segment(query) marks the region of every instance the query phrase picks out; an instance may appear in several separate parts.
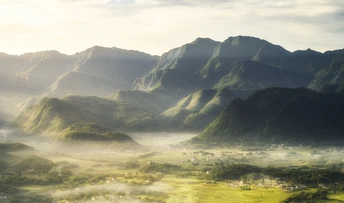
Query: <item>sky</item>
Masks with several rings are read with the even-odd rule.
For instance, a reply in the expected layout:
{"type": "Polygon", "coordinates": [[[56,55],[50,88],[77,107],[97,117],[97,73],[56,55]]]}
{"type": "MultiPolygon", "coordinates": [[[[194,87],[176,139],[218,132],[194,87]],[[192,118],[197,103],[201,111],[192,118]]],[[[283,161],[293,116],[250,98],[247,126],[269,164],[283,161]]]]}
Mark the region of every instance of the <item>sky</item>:
{"type": "Polygon", "coordinates": [[[257,37],[282,46],[289,51],[302,50],[309,48],[322,52],[329,50],[344,49],[344,0],[189,0],[0,0],[0,52],[11,54],[49,50],[56,50],[62,53],[71,54],[82,51],[95,45],[107,47],[115,47],[132,50],[137,50],[154,55],[159,55],[171,49],[193,41],[198,37],[206,37],[219,41],[223,41],[229,37],[240,35],[257,37]]]}

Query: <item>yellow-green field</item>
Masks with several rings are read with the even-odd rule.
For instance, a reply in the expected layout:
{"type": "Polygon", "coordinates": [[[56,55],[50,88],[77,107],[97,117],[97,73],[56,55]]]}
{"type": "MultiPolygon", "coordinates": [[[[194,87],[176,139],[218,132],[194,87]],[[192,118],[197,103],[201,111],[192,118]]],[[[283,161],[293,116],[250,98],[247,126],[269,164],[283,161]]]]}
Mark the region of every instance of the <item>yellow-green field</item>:
{"type": "Polygon", "coordinates": [[[166,202],[173,203],[186,203],[190,202],[209,203],[219,202],[248,203],[256,203],[260,202],[265,203],[274,203],[278,202],[283,198],[290,194],[282,191],[282,190],[274,188],[262,189],[264,188],[253,188],[250,190],[242,190],[238,188],[231,187],[226,185],[226,183],[207,184],[203,181],[198,181],[192,178],[188,179],[178,179],[172,177],[164,179],[173,189],[173,191],[170,195],[169,199],[166,200],[166,202]]]}
{"type": "MultiPolygon", "coordinates": [[[[164,137],[156,138],[150,135],[146,135],[139,138],[140,144],[147,145],[152,143],[153,147],[148,146],[138,149],[123,151],[117,151],[99,147],[91,148],[80,146],[73,148],[69,146],[68,150],[60,149],[55,149],[51,151],[35,152],[38,156],[46,158],[57,164],[51,171],[61,177],[63,164],[71,167],[64,171],[70,174],[60,182],[19,185],[18,189],[25,195],[29,195],[32,199],[36,195],[45,195],[53,198],[56,203],[76,202],[91,203],[125,202],[146,203],[150,202],[159,203],[220,203],[224,202],[237,203],[278,203],[288,197],[293,195],[297,192],[287,192],[280,189],[276,186],[268,188],[258,187],[256,183],[248,183],[247,188],[233,187],[228,182],[240,180],[227,180],[215,182],[209,178],[207,171],[222,165],[245,164],[255,165],[261,167],[292,167],[337,164],[340,170],[344,155],[343,149],[318,149],[307,147],[292,147],[276,146],[254,150],[246,147],[236,147],[205,149],[196,149],[172,148],[166,145],[157,145],[164,137]],[[167,164],[183,167],[181,171],[171,171],[167,173],[144,172],[139,170],[152,163],[167,164]],[[121,166],[129,163],[138,166],[125,168],[121,166]]],[[[344,193],[330,193],[327,200],[321,202],[344,202],[344,193]]],[[[24,174],[27,178],[47,180],[48,174],[39,174],[30,172],[24,174]]],[[[179,138],[169,137],[161,143],[176,143],[179,138]]],[[[304,189],[304,191],[315,191],[315,189],[304,189]]],[[[53,174],[48,177],[53,178],[53,174]]]]}

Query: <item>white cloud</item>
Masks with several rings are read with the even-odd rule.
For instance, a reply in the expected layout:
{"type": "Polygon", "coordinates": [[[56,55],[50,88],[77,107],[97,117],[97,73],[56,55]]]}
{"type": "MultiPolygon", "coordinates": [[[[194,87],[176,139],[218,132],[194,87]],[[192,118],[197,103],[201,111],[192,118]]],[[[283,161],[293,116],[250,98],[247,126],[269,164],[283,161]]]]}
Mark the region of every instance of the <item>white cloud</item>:
{"type": "Polygon", "coordinates": [[[322,51],[334,49],[344,48],[342,37],[344,33],[344,2],[335,0],[269,0],[265,1],[251,0],[146,0],[32,0],[0,0],[0,43],[1,51],[9,53],[19,53],[50,49],[56,49],[65,53],[73,53],[87,48],[94,45],[111,46],[139,50],[154,54],[159,54],[170,49],[194,40],[198,36],[211,38],[221,41],[232,35],[247,35],[256,36],[281,45],[290,50],[311,48],[322,51]]]}

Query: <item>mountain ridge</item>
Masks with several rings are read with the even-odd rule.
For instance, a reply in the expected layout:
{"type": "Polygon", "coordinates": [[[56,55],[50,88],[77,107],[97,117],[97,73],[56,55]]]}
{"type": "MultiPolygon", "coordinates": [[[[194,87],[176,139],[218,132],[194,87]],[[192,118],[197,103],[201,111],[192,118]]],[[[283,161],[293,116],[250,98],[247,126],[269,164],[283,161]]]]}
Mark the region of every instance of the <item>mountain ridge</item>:
{"type": "MultiPolygon", "coordinates": [[[[91,108],[98,108],[93,104],[96,100],[100,102],[103,98],[99,98],[92,100],[86,96],[97,96],[125,103],[135,112],[145,112],[151,115],[148,120],[154,122],[155,119],[168,122],[175,121],[179,124],[171,129],[184,129],[191,128],[200,130],[219,114],[223,107],[234,98],[245,99],[249,94],[262,88],[279,87],[305,87],[324,92],[344,92],[344,50],[337,50],[321,53],[310,49],[291,52],[278,45],[273,44],[263,39],[247,36],[233,36],[221,42],[206,38],[198,38],[191,42],[166,52],[160,57],[147,54],[142,52],[117,48],[94,46],[72,55],[66,55],[53,50],[44,52],[29,53],[18,56],[0,54],[0,111],[1,115],[7,115],[9,110],[14,109],[14,116],[19,113],[18,108],[33,105],[44,97],[58,98],[64,104],[72,101],[67,99],[65,95],[80,95],[85,97],[74,97],[79,99],[71,110],[81,117],[86,118],[85,122],[98,123],[94,118],[95,114],[89,115],[81,115],[74,107],[78,105],[84,105],[87,100],[91,108]],[[215,93],[204,97],[208,91],[215,93]]],[[[142,124],[140,120],[136,120],[136,127],[142,124]]],[[[107,107],[113,110],[114,107],[105,102],[107,107]]],[[[135,124],[126,122],[127,127],[135,124]]],[[[158,130],[159,126],[150,126],[158,130]]],[[[95,116],[100,119],[100,113],[95,116]]],[[[83,121],[79,118],[76,122],[83,121]]],[[[106,116],[107,112],[102,111],[106,116]]]]}

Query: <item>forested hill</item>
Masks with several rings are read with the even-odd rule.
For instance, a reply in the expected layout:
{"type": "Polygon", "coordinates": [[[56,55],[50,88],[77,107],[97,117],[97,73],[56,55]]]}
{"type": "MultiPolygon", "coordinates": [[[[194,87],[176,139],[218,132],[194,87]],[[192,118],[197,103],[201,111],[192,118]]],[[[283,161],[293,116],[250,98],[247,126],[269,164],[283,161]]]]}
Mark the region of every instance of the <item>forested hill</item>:
{"type": "Polygon", "coordinates": [[[287,88],[268,88],[258,91],[245,100],[237,99],[227,106],[221,113],[198,137],[193,139],[193,142],[207,143],[208,144],[214,143],[249,144],[274,143],[288,143],[313,144],[317,143],[328,144],[340,144],[339,140],[344,140],[344,127],[343,123],[344,107],[344,95],[336,93],[320,93],[304,88],[291,89],[287,88]]]}

